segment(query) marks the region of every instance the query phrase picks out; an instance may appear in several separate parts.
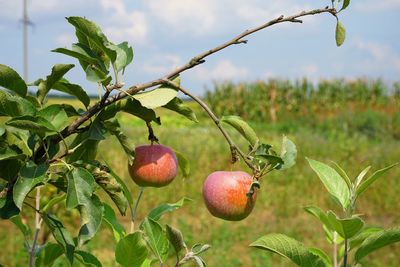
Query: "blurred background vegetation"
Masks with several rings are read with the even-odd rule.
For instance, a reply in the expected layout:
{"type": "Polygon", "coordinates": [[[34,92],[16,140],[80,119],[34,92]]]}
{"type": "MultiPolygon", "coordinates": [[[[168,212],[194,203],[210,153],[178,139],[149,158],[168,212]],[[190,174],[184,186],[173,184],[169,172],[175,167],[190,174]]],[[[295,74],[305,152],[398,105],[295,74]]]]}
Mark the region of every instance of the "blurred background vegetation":
{"type": "MultiPolygon", "coordinates": [[[[228,222],[212,217],[203,205],[201,192],[202,184],[207,175],[216,170],[247,169],[242,162],[231,166],[229,148],[222,136],[203,111],[195,103],[187,102],[196,112],[200,123],[193,123],[167,110],[158,110],[163,125],[153,127],[161,142],[183,153],[191,162],[191,176],[185,179],[180,175],[170,186],[160,189],[146,188],[138,212],[138,219],[143,218],[150,209],[166,202],[172,203],[185,196],[194,200],[182,208],[164,217],[162,221],[182,230],[188,244],[192,245],[196,242],[209,243],[213,247],[203,255],[209,266],[290,266],[289,262],[279,257],[249,248],[248,244],[264,234],[275,232],[282,232],[303,242],[308,246],[322,247],[330,255],[330,247],[324,237],[323,231],[318,222],[303,211],[302,207],[312,204],[331,209],[336,209],[319,180],[305,161],[305,156],[328,163],[334,161],[343,167],[353,178],[368,165],[372,165],[372,171],[400,160],[400,83],[388,86],[381,81],[360,79],[355,81],[337,80],[324,80],[316,84],[306,80],[291,81],[274,80],[235,84],[231,83],[217,84],[205,94],[204,99],[218,115],[240,115],[252,125],[262,140],[279,148],[282,135],[287,134],[298,146],[298,163],[289,170],[273,172],[262,179],[256,207],[248,218],[239,222],[228,222]]],[[[400,225],[400,196],[399,192],[400,168],[396,167],[375,184],[359,201],[357,213],[361,213],[367,224],[387,227],[400,225]]],[[[28,258],[23,246],[23,238],[10,222],[0,221],[0,263],[6,266],[26,266],[28,258]]],[[[139,189],[129,179],[127,171],[127,159],[115,138],[111,138],[100,145],[98,158],[107,162],[117,174],[124,178],[135,197],[139,189]]],[[[114,260],[115,243],[110,230],[104,225],[98,234],[88,245],[91,251],[107,266],[117,266],[114,260]]],[[[147,129],[142,121],[130,115],[120,114],[123,131],[130,137],[133,146],[147,142],[147,129]]],[[[384,248],[365,260],[365,266],[397,266],[400,261],[400,245],[384,248]]],[[[68,218],[67,226],[72,231],[79,222],[78,214],[68,211],[60,204],[60,217],[68,218]]],[[[229,131],[240,146],[246,147],[245,141],[235,132],[229,131]]],[[[80,105],[68,99],[57,98],[49,101],[80,105]]],[[[43,201],[52,197],[52,188],[45,188],[43,201]]],[[[129,216],[119,218],[128,230],[129,216]]],[[[32,222],[30,211],[24,209],[25,220],[32,222]]],[[[65,266],[61,260],[57,266],[65,266]]]]}

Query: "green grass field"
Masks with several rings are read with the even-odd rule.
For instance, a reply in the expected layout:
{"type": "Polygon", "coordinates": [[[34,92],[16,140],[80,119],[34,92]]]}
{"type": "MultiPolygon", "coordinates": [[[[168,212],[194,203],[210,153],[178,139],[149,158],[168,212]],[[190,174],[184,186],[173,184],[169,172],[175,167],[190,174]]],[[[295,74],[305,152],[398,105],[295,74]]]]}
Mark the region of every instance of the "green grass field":
{"type": "MultiPolygon", "coordinates": [[[[169,111],[159,111],[163,126],[155,126],[154,130],[161,143],[170,146],[183,153],[191,161],[191,176],[185,180],[180,174],[170,186],[160,189],[146,188],[138,210],[138,219],[143,218],[150,209],[166,202],[174,202],[185,196],[193,200],[182,208],[162,218],[162,223],[171,225],[181,229],[189,245],[199,242],[212,244],[212,248],[204,254],[205,261],[211,266],[292,266],[289,261],[256,249],[249,248],[248,245],[262,235],[275,232],[283,233],[302,241],[308,246],[322,247],[330,256],[331,250],[323,235],[323,230],[316,220],[303,211],[304,206],[312,204],[328,209],[336,208],[324,189],[322,184],[305,161],[305,156],[328,163],[332,160],[338,163],[354,178],[363,168],[369,165],[375,170],[400,160],[400,141],[385,135],[373,138],[361,133],[346,134],[332,127],[327,131],[319,131],[306,127],[301,127],[292,120],[290,131],[283,127],[278,127],[265,123],[250,123],[256,130],[262,140],[279,147],[282,134],[288,134],[298,147],[298,155],[297,164],[289,170],[273,172],[262,179],[256,207],[248,218],[239,222],[228,222],[212,217],[203,205],[201,191],[203,182],[209,173],[218,170],[247,169],[241,162],[231,166],[229,147],[212,122],[196,108],[200,123],[193,123],[169,111]]],[[[400,166],[392,170],[374,185],[358,202],[358,211],[369,224],[388,227],[400,225],[400,196],[399,192],[400,166]]],[[[8,222],[1,222],[0,235],[0,263],[6,266],[26,266],[27,255],[23,247],[23,239],[15,226],[8,222]]],[[[129,179],[127,172],[127,159],[117,141],[113,137],[100,144],[98,158],[109,163],[115,172],[125,179],[135,197],[139,189],[129,179]]],[[[109,229],[105,225],[87,247],[103,262],[103,266],[117,266],[114,259],[115,242],[109,229]]],[[[121,115],[121,123],[124,131],[129,137],[133,145],[147,143],[147,130],[143,122],[131,115],[121,115]]],[[[398,266],[400,259],[400,244],[382,249],[367,258],[364,266],[398,266]]],[[[237,144],[245,147],[245,141],[233,131],[229,131],[237,144]]],[[[129,230],[129,216],[119,218],[124,226],[129,230]]],[[[69,229],[73,229],[73,224],[80,222],[70,218],[69,229]]],[[[173,266],[173,258],[167,266],[173,266]]]]}

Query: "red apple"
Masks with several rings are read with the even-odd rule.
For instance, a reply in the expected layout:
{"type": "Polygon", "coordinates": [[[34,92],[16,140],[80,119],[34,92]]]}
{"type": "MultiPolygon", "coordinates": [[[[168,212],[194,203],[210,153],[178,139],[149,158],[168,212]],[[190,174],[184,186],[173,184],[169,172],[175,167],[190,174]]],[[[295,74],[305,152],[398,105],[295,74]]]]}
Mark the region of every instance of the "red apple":
{"type": "Polygon", "coordinates": [[[137,185],[145,187],[162,187],[167,185],[173,181],[177,174],[178,168],[178,162],[175,153],[168,147],[158,144],[153,145],[143,145],[135,147],[135,157],[133,163],[128,168],[130,176],[137,185]]]}
{"type": "Polygon", "coordinates": [[[252,176],[245,172],[239,171],[216,171],[208,176],[203,186],[203,197],[207,208],[213,216],[224,219],[224,220],[237,221],[244,219],[251,213],[256,201],[256,192],[251,196],[247,195],[252,183],[252,176]]]}

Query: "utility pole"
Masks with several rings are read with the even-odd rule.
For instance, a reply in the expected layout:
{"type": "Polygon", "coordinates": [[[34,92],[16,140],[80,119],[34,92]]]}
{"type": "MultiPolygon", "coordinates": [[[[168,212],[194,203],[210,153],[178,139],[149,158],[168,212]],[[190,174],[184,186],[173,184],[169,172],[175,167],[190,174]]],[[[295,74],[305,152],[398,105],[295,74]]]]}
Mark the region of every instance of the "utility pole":
{"type": "Polygon", "coordinates": [[[27,81],[28,83],[28,27],[30,23],[27,12],[27,0],[23,0],[23,17],[22,21],[23,25],[23,77],[26,83],[27,81]]]}

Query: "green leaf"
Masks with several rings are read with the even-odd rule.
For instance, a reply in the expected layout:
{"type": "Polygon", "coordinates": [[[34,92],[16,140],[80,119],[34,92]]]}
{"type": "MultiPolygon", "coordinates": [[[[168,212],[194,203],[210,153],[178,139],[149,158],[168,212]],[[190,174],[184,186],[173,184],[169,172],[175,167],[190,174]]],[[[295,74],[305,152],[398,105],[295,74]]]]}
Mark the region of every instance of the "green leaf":
{"type": "Polygon", "coordinates": [[[323,261],[325,264],[325,266],[333,266],[332,261],[328,255],[323,251],[320,249],[316,248],[312,247],[314,248],[308,248],[309,251],[315,255],[320,257],[323,261]]]}
{"type": "Polygon", "coordinates": [[[82,38],[86,38],[86,43],[84,41],[83,44],[89,44],[91,49],[96,48],[96,52],[105,54],[111,61],[111,62],[115,62],[116,58],[116,53],[111,49],[107,47],[110,43],[102,32],[100,28],[93,22],[81,17],[66,17],[67,21],[74,26],[77,32],[78,38],[81,43],[82,38]]]}
{"type": "Polygon", "coordinates": [[[177,255],[179,255],[179,252],[186,247],[186,245],[184,241],[182,233],[177,229],[168,225],[166,225],[166,229],[167,237],[169,241],[172,245],[177,255]]]}
{"type": "Polygon", "coordinates": [[[33,132],[39,135],[43,136],[47,133],[56,133],[57,129],[47,120],[41,117],[35,116],[30,116],[26,116],[16,117],[6,122],[6,125],[14,127],[19,129],[26,130],[33,132]]]}
{"type": "Polygon", "coordinates": [[[52,267],[56,259],[60,257],[64,252],[63,246],[59,244],[52,243],[48,243],[46,244],[45,244],[43,249],[41,250],[39,255],[36,256],[35,265],[37,267],[52,267]]]}
{"type": "Polygon", "coordinates": [[[314,254],[315,250],[310,251],[303,244],[296,240],[282,234],[269,234],[260,238],[251,244],[250,246],[261,249],[269,251],[277,254],[289,259],[296,264],[301,267],[326,267],[324,259],[319,256],[314,254]]]}
{"type": "Polygon", "coordinates": [[[316,173],[319,177],[328,191],[337,202],[341,204],[344,209],[349,205],[350,201],[350,192],[348,186],[344,180],[334,169],[327,165],[321,162],[312,159],[306,158],[308,161],[311,167],[316,173]]]}
{"type": "Polygon", "coordinates": [[[76,250],[74,255],[77,260],[82,263],[83,266],[96,267],[102,267],[102,265],[101,263],[95,256],[88,252],[79,250],[76,250]]]}
{"type": "Polygon", "coordinates": [[[19,209],[22,210],[22,206],[25,199],[31,190],[35,188],[38,184],[43,183],[46,179],[46,173],[48,169],[48,166],[44,164],[36,165],[34,162],[30,161],[20,170],[20,175],[17,180],[13,188],[13,196],[14,202],[19,209]]]}
{"type": "Polygon", "coordinates": [[[20,152],[23,152],[19,150],[19,149],[12,146],[6,142],[2,140],[0,140],[0,161],[4,160],[19,159],[24,159],[26,156],[20,152]]]}
{"type": "Polygon", "coordinates": [[[206,265],[203,259],[199,256],[194,256],[193,258],[195,262],[198,267],[206,267],[206,265]]]}
{"type": "Polygon", "coordinates": [[[185,202],[192,201],[191,199],[185,197],[174,203],[168,203],[160,205],[160,206],[153,209],[149,212],[148,217],[153,220],[158,221],[164,213],[171,212],[183,206],[185,202]]]}
{"type": "MultiPolygon", "coordinates": [[[[373,234],[383,230],[381,227],[364,227],[359,233],[352,238],[350,239],[349,246],[349,250],[352,250],[361,245],[364,240],[373,234]]],[[[343,251],[344,253],[344,249],[343,247],[343,251]]]]}
{"type": "Polygon", "coordinates": [[[359,196],[370,186],[378,179],[389,170],[394,167],[398,165],[400,163],[396,163],[394,164],[389,166],[382,169],[378,170],[375,172],[362,183],[361,184],[357,189],[356,191],[357,193],[357,197],[359,196]]]}
{"type": "Polygon", "coordinates": [[[350,2],[350,0],[344,0],[343,3],[342,7],[339,11],[339,12],[345,9],[349,6],[350,2]]]}
{"type": "Polygon", "coordinates": [[[20,169],[24,164],[25,163],[17,159],[11,159],[9,160],[0,160],[0,178],[5,180],[8,181],[9,181],[16,178],[18,173],[20,169]]]}
{"type": "Polygon", "coordinates": [[[177,157],[179,167],[182,172],[182,175],[185,177],[183,178],[188,178],[190,174],[190,163],[188,159],[181,153],[175,150],[174,151],[177,157]]]}
{"type": "MultiPolygon", "coordinates": [[[[139,101],[142,106],[147,108],[150,109],[161,107],[167,104],[177,96],[178,92],[177,90],[167,85],[163,85],[153,90],[142,93],[140,93],[133,95],[133,98],[139,101]]],[[[171,81],[175,83],[175,84],[179,85],[180,83],[180,76],[177,76],[176,78],[171,81]]]]}
{"type": "Polygon", "coordinates": [[[25,82],[16,71],[9,67],[5,65],[0,64],[0,86],[12,91],[13,91],[23,97],[26,96],[27,92],[27,86],[25,82]]]}
{"type": "Polygon", "coordinates": [[[157,261],[154,259],[148,259],[147,257],[140,267],[151,267],[151,264],[157,261]]]}
{"type": "Polygon", "coordinates": [[[85,133],[81,133],[77,135],[70,146],[72,148],[74,148],[74,152],[70,155],[66,157],[68,163],[69,162],[75,162],[79,160],[88,161],[95,159],[99,142],[99,140],[90,140],[89,138],[89,134],[90,133],[86,132],[85,133]]]}
{"type": "Polygon", "coordinates": [[[13,200],[13,193],[12,189],[0,184],[0,218],[3,219],[9,219],[19,214],[20,212],[19,208],[16,206],[13,200]]]}
{"type": "Polygon", "coordinates": [[[83,103],[85,107],[88,107],[90,103],[90,98],[82,87],[76,84],[72,84],[67,81],[68,80],[63,79],[54,84],[52,88],[58,91],[74,96],[83,103]]]}
{"type": "Polygon", "coordinates": [[[129,142],[128,138],[122,131],[119,123],[117,119],[112,119],[104,122],[105,127],[110,133],[116,137],[126,154],[129,160],[133,160],[133,145],[129,142]]]}
{"type": "Polygon", "coordinates": [[[180,98],[175,97],[165,105],[161,107],[168,109],[177,113],[183,116],[192,121],[197,122],[198,122],[196,115],[193,111],[193,110],[186,106],[180,98]]]}
{"type": "Polygon", "coordinates": [[[341,46],[344,42],[346,37],[346,31],[342,23],[338,21],[337,21],[335,37],[336,38],[336,42],[337,46],[341,46]]]}
{"type": "Polygon", "coordinates": [[[252,147],[256,147],[259,141],[259,139],[257,135],[253,129],[243,120],[238,116],[223,116],[220,121],[226,123],[230,125],[234,128],[249,142],[252,147]]]}
{"type": "Polygon", "coordinates": [[[328,217],[319,207],[313,206],[306,206],[308,207],[304,207],[304,210],[318,219],[321,223],[329,228],[331,228],[330,223],[328,217]]]}
{"type": "Polygon", "coordinates": [[[87,200],[91,198],[95,189],[95,181],[92,175],[86,170],[82,168],[75,168],[67,174],[68,182],[68,189],[67,194],[66,205],[68,209],[72,209],[82,205],[86,204],[87,200]]]}
{"type": "Polygon", "coordinates": [[[101,82],[107,79],[107,76],[108,72],[105,72],[95,65],[88,65],[86,69],[85,70],[86,75],[86,79],[93,82],[101,82]]]}
{"type": "Polygon", "coordinates": [[[356,235],[363,228],[364,224],[363,220],[358,217],[347,218],[343,219],[339,219],[336,214],[332,211],[328,211],[328,215],[327,213],[328,218],[331,228],[335,230],[340,236],[346,239],[348,239],[356,235]]]}
{"type": "Polygon", "coordinates": [[[64,250],[65,253],[68,260],[71,265],[73,264],[75,247],[75,244],[71,235],[55,215],[48,214],[44,214],[42,218],[51,231],[55,239],[59,244],[63,246],[64,250]]]}
{"type": "Polygon", "coordinates": [[[205,244],[197,243],[192,246],[191,251],[196,255],[198,255],[208,250],[211,246],[209,244],[205,244]]]}
{"type": "Polygon", "coordinates": [[[71,209],[74,208],[79,208],[81,215],[81,228],[79,232],[79,245],[91,239],[95,235],[101,224],[103,212],[103,207],[102,203],[94,193],[95,187],[95,181],[92,175],[88,171],[83,168],[74,168],[73,170],[67,173],[68,185],[66,203],[67,208],[71,209]]]}
{"type": "Polygon", "coordinates": [[[369,166],[365,168],[357,177],[355,181],[355,188],[359,188],[358,187],[369,170],[370,170],[371,166],[369,166]]]}
{"type": "Polygon", "coordinates": [[[10,147],[16,151],[19,149],[22,153],[28,157],[32,156],[32,151],[28,145],[28,143],[29,133],[17,130],[12,132],[12,128],[8,128],[6,132],[5,138],[10,147]]]}
{"type": "Polygon", "coordinates": [[[296,161],[297,153],[296,145],[289,139],[285,136],[284,135],[282,142],[282,146],[280,156],[283,161],[283,165],[279,168],[282,170],[287,169],[295,165],[296,161]]]}
{"type": "Polygon", "coordinates": [[[126,212],[128,205],[128,201],[124,194],[122,186],[112,175],[104,170],[101,170],[101,168],[93,168],[91,171],[96,182],[110,197],[113,201],[123,216],[127,213],[126,212]]]}
{"type": "Polygon", "coordinates": [[[128,201],[128,202],[131,206],[133,205],[133,201],[132,196],[128,188],[121,177],[120,177],[111,169],[109,164],[106,163],[107,166],[110,171],[110,173],[117,181],[122,187],[123,192],[125,196],[128,201]]]}
{"type": "Polygon", "coordinates": [[[133,59],[133,51],[132,47],[129,47],[127,42],[124,42],[117,45],[112,44],[107,46],[116,52],[116,59],[114,64],[115,66],[116,71],[119,72],[125,69],[125,67],[131,63],[133,59]]]}
{"type": "Polygon", "coordinates": [[[135,232],[132,234],[130,234],[120,240],[116,247],[115,254],[115,258],[118,263],[125,267],[141,267],[145,261],[148,254],[147,248],[142,236],[142,232],[135,232]]]}
{"type": "Polygon", "coordinates": [[[162,263],[167,259],[169,251],[169,242],[167,238],[165,233],[159,223],[152,219],[147,216],[143,221],[140,228],[144,231],[146,240],[148,245],[158,260],[162,263]]]}
{"type": "Polygon", "coordinates": [[[53,66],[53,67],[50,75],[48,75],[45,81],[41,81],[38,86],[37,97],[40,103],[43,103],[46,96],[55,83],[59,81],[67,72],[75,66],[76,65],[70,64],[57,64],[53,66]]]}
{"type": "Polygon", "coordinates": [[[44,108],[38,112],[38,116],[42,117],[43,118],[52,124],[53,128],[57,130],[59,132],[67,126],[68,122],[68,116],[64,109],[63,109],[61,105],[51,105],[44,108]]]}
{"type": "Polygon", "coordinates": [[[280,157],[275,155],[261,154],[256,151],[255,156],[255,158],[261,160],[261,161],[265,161],[270,164],[274,166],[278,166],[275,168],[279,169],[284,163],[283,159],[280,157]]]}
{"type": "Polygon", "coordinates": [[[95,54],[86,46],[82,44],[78,43],[72,45],[72,50],[71,50],[64,48],[58,48],[50,51],[53,52],[64,54],[75,58],[82,62],[82,61],[86,63],[84,66],[86,67],[89,64],[100,64],[99,59],[97,59],[95,54]]]}
{"type": "Polygon", "coordinates": [[[31,231],[29,227],[27,225],[23,223],[20,215],[17,215],[10,218],[11,223],[12,222],[18,227],[25,237],[29,237],[31,235],[31,231]]]}
{"type": "Polygon", "coordinates": [[[340,165],[333,161],[330,161],[333,163],[340,175],[346,183],[349,189],[351,189],[352,185],[352,183],[349,177],[345,171],[340,167],[340,165]]]}
{"type": "Polygon", "coordinates": [[[105,134],[107,133],[107,129],[104,126],[104,124],[102,120],[96,118],[91,124],[88,132],[89,136],[88,138],[91,140],[104,140],[105,138],[105,134]]]}
{"type": "Polygon", "coordinates": [[[29,101],[21,97],[15,95],[11,95],[11,94],[2,90],[0,90],[0,116],[7,116],[14,117],[27,115],[31,115],[31,116],[35,115],[36,111],[36,109],[34,105],[29,101]]]}
{"type": "Polygon", "coordinates": [[[111,118],[114,118],[117,112],[122,111],[130,114],[140,118],[147,122],[155,121],[154,122],[160,125],[161,124],[160,119],[152,109],[149,109],[141,105],[141,104],[138,100],[130,98],[130,99],[121,100],[114,104],[107,107],[97,116],[103,120],[107,120],[111,118]]]}
{"type": "Polygon", "coordinates": [[[372,234],[366,239],[364,241],[358,249],[356,250],[355,255],[355,261],[358,262],[366,256],[371,253],[381,248],[397,242],[400,242],[400,228],[393,228],[391,229],[383,230],[372,234]]]}
{"type": "Polygon", "coordinates": [[[114,237],[117,243],[118,242],[125,236],[125,230],[121,224],[119,224],[113,209],[108,205],[105,203],[103,203],[104,208],[103,217],[104,222],[106,222],[109,226],[113,232],[114,237]]]}

